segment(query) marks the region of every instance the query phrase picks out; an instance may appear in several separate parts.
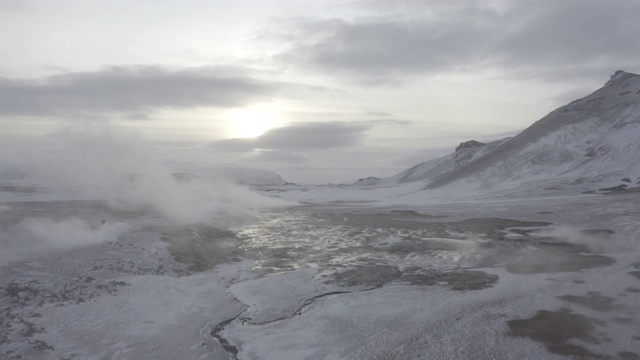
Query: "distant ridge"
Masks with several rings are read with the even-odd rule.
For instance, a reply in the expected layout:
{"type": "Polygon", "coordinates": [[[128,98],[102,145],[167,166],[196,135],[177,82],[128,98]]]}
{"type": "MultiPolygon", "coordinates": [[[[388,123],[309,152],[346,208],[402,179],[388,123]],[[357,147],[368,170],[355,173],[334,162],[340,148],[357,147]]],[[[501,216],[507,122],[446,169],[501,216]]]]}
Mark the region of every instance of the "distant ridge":
{"type": "Polygon", "coordinates": [[[456,148],[454,153],[446,156],[418,164],[389,178],[380,178],[370,177],[358,180],[353,186],[363,187],[378,186],[391,186],[406,183],[429,180],[438,175],[459,168],[493,150],[511,138],[505,138],[489,143],[482,143],[475,140],[470,140],[462,143],[456,148]]]}
{"type": "Polygon", "coordinates": [[[461,143],[453,154],[419,164],[389,178],[381,179],[368,178],[356,182],[353,186],[392,186],[408,182],[421,181],[425,183],[424,189],[434,189],[450,185],[483,188],[501,187],[534,186],[548,186],[552,184],[558,188],[574,187],[582,191],[593,191],[608,187],[617,187],[621,189],[631,189],[640,186],[640,75],[617,70],[602,88],[587,96],[572,102],[553,111],[514,137],[500,140],[485,144],[473,140],[461,143]]]}
{"type": "Polygon", "coordinates": [[[215,164],[196,162],[184,162],[172,165],[173,177],[180,181],[190,181],[196,178],[207,179],[211,180],[216,179],[225,179],[241,185],[260,186],[280,186],[288,183],[279,175],[270,171],[234,164],[215,164]]]}

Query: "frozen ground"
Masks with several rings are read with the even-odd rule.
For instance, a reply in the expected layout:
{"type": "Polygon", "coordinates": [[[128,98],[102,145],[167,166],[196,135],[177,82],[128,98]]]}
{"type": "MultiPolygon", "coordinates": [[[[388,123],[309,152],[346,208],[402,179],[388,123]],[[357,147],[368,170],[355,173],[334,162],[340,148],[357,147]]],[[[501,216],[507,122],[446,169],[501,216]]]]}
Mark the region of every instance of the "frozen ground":
{"type": "Polygon", "coordinates": [[[422,201],[423,205],[391,205],[401,201],[365,202],[371,193],[326,188],[276,192],[281,196],[306,201],[322,197],[323,201],[265,211],[250,225],[229,230],[205,224],[172,225],[160,215],[142,211],[115,210],[100,201],[68,201],[30,189],[6,188],[0,206],[0,239],[4,250],[0,258],[0,359],[512,359],[640,359],[640,194],[506,198],[422,201]]]}

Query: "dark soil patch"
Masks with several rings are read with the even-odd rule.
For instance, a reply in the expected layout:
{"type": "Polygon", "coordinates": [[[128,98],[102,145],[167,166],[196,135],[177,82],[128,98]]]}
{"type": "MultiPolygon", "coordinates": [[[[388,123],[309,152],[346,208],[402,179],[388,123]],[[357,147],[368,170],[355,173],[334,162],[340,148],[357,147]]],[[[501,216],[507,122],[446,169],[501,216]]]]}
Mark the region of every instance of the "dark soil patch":
{"type": "Polygon", "coordinates": [[[517,258],[506,263],[506,268],[509,272],[517,274],[532,274],[577,271],[590,268],[612,265],[615,261],[613,258],[601,255],[586,255],[579,252],[583,247],[570,244],[554,245],[556,244],[541,244],[541,249],[538,251],[524,253],[517,258]]]}
{"type": "Polygon", "coordinates": [[[597,236],[608,237],[611,235],[615,234],[615,231],[608,229],[588,229],[584,230],[581,230],[581,233],[588,235],[597,236]]]}
{"type": "Polygon", "coordinates": [[[427,273],[423,273],[409,274],[402,277],[401,280],[407,281],[413,285],[430,286],[441,284],[446,286],[450,286],[452,290],[460,291],[467,290],[479,290],[491,287],[498,281],[499,276],[480,271],[473,271],[463,270],[461,271],[454,271],[444,272],[434,271],[427,273]]]}
{"type": "Polygon", "coordinates": [[[587,307],[594,310],[604,312],[608,312],[614,309],[616,307],[614,305],[615,299],[610,297],[604,296],[599,292],[595,291],[590,291],[584,296],[569,295],[559,296],[558,298],[562,300],[570,302],[578,305],[587,307]]]}
{"type": "Polygon", "coordinates": [[[343,286],[351,286],[364,285],[376,287],[379,287],[398,278],[403,274],[401,272],[397,267],[389,265],[366,265],[364,266],[358,266],[334,273],[329,280],[325,281],[327,283],[335,282],[343,286]]]}
{"type": "Polygon", "coordinates": [[[619,317],[615,317],[611,319],[613,320],[612,321],[619,324],[624,324],[628,325],[629,324],[633,324],[635,320],[633,318],[619,317]]]}
{"type": "Polygon", "coordinates": [[[626,360],[640,360],[640,355],[634,352],[626,351],[622,351],[624,352],[619,352],[618,355],[621,359],[626,360]]]}
{"type": "Polygon", "coordinates": [[[544,344],[550,352],[562,355],[580,358],[606,359],[608,356],[594,353],[583,347],[568,343],[571,339],[577,339],[594,344],[599,344],[600,340],[594,335],[597,327],[604,327],[605,323],[598,319],[579,314],[570,313],[565,311],[556,311],[539,310],[533,318],[527,319],[511,320],[507,322],[511,336],[526,337],[544,344]]]}
{"type": "Polygon", "coordinates": [[[192,272],[199,272],[209,270],[220,264],[237,261],[242,253],[239,248],[240,242],[235,233],[206,225],[199,225],[187,228],[173,229],[165,231],[161,229],[153,229],[156,231],[161,232],[163,236],[163,240],[170,243],[168,249],[170,253],[176,261],[188,265],[188,270],[192,272]]]}

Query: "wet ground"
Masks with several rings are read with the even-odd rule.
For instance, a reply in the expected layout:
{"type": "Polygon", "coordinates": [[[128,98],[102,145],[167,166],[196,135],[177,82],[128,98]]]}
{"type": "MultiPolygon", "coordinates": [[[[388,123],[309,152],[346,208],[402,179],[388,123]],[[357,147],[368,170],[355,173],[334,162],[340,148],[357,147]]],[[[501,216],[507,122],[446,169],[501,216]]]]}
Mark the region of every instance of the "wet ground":
{"type": "MultiPolygon", "coordinates": [[[[230,293],[239,302],[244,301],[243,291],[233,292],[244,281],[281,276],[283,282],[290,281],[283,274],[312,269],[314,276],[295,280],[318,284],[306,293],[307,297],[289,306],[289,312],[278,308],[256,310],[255,305],[243,304],[245,309],[238,317],[227,322],[216,331],[216,337],[222,338],[232,353],[241,358],[242,352],[231,337],[226,339],[225,328],[230,326],[232,335],[247,325],[264,326],[293,319],[314,302],[357,292],[368,292],[390,284],[406,284],[420,288],[439,287],[455,291],[476,291],[494,287],[501,279],[492,269],[503,269],[512,274],[523,275],[574,272],[608,266],[615,263],[614,258],[594,252],[587,246],[551,236],[545,230],[555,225],[550,222],[523,219],[489,218],[450,219],[445,215],[390,209],[368,209],[337,206],[303,206],[269,214],[258,224],[245,228],[236,235],[246,256],[255,259],[255,265],[231,286],[230,293]]],[[[578,314],[543,310],[530,320],[510,320],[511,335],[524,336],[545,343],[552,353],[588,358],[601,356],[576,345],[567,344],[567,339],[584,340],[600,322],[578,314]],[[538,332],[554,339],[551,344],[542,340],[538,332]],[[556,322],[564,323],[568,329],[555,327],[556,322]]],[[[567,295],[559,298],[569,303],[600,309],[611,305],[612,299],[591,291],[586,297],[567,295]]],[[[609,229],[582,229],[577,232],[589,240],[606,241],[616,233],[609,229]]],[[[632,318],[618,317],[615,322],[630,325],[636,321],[632,318]]],[[[618,353],[619,358],[633,356],[633,351],[618,353]]],[[[289,291],[289,287],[280,285],[280,291],[289,291]]]]}
{"type": "MultiPolygon", "coordinates": [[[[374,282],[379,283],[383,279],[395,280],[407,274],[413,279],[434,277],[433,271],[445,272],[453,270],[461,274],[466,270],[478,268],[505,267],[510,273],[527,274],[573,271],[610,265],[614,262],[613,258],[593,253],[585,245],[569,243],[545,234],[541,231],[553,226],[551,222],[522,219],[491,218],[447,219],[447,215],[434,215],[408,211],[377,209],[356,209],[345,207],[322,207],[306,206],[269,214],[258,224],[245,228],[237,234],[245,255],[256,259],[256,266],[251,270],[262,275],[294,270],[303,267],[315,267],[330,281],[346,282],[344,272],[348,271],[351,284],[374,282]],[[372,276],[375,268],[386,269],[383,276],[372,276]],[[359,272],[358,268],[368,269],[359,272]]],[[[584,237],[599,237],[604,241],[615,233],[607,229],[584,229],[584,237]]]]}
{"type": "MultiPolygon", "coordinates": [[[[480,308],[489,304],[495,313],[487,323],[502,326],[501,339],[527,339],[555,356],[591,359],[640,359],[640,334],[637,330],[640,309],[629,304],[631,299],[640,297],[640,286],[624,286],[616,293],[584,289],[594,288],[587,275],[617,264],[616,256],[593,245],[614,241],[619,234],[603,220],[573,225],[571,242],[553,230],[564,223],[555,222],[557,210],[533,208],[528,212],[512,212],[506,207],[493,211],[464,213],[445,209],[437,211],[376,207],[364,204],[305,205],[276,210],[262,215],[255,224],[239,229],[222,229],[206,224],[168,225],[155,215],[144,212],[122,212],[100,202],[36,202],[4,204],[12,209],[2,214],[0,225],[5,231],[26,217],[49,217],[57,221],[79,216],[96,229],[120,220],[132,224],[131,234],[87,248],[56,252],[54,256],[41,255],[0,266],[0,353],[10,359],[62,357],[47,337],[52,330],[40,325],[41,309],[71,306],[117,296],[132,284],[124,278],[139,276],[178,278],[210,273],[236,311],[213,320],[206,331],[219,349],[211,351],[212,358],[271,359],[281,350],[271,342],[263,352],[255,349],[262,343],[254,339],[276,337],[298,326],[314,327],[340,311],[333,304],[366,304],[377,297],[386,299],[404,293],[411,294],[405,315],[379,314],[390,329],[403,324],[400,319],[412,312],[423,312],[429,293],[480,308]],[[520,286],[530,280],[533,288],[553,289],[550,299],[558,305],[500,311],[499,303],[510,296],[522,304],[528,301],[520,286]],[[242,264],[233,277],[217,278],[212,272],[230,264],[242,264]],[[583,292],[565,291],[557,283],[568,283],[583,292]],[[609,334],[612,327],[626,336],[623,340],[609,334]],[[417,295],[426,297],[424,301],[415,301],[417,295]]],[[[418,329],[436,316],[421,321],[404,319],[407,336],[392,338],[386,348],[375,347],[362,358],[422,358],[418,355],[425,339],[444,331],[420,334],[418,329]],[[400,351],[392,351],[401,338],[414,339],[400,351]]],[[[450,321],[472,326],[485,309],[465,317],[462,305],[443,308],[440,323],[457,329],[450,321]]],[[[336,344],[342,355],[333,358],[348,358],[368,346],[365,333],[356,341],[336,344]]],[[[640,279],[640,261],[625,269],[623,276],[640,279]]],[[[349,322],[338,327],[348,338],[360,325],[349,322]]],[[[324,358],[322,343],[312,353],[298,358],[324,358]]],[[[505,353],[498,349],[490,355],[501,359],[505,353]]],[[[459,358],[474,358],[478,353],[470,353],[459,358]]],[[[4,231],[4,241],[12,241],[4,231]]]]}

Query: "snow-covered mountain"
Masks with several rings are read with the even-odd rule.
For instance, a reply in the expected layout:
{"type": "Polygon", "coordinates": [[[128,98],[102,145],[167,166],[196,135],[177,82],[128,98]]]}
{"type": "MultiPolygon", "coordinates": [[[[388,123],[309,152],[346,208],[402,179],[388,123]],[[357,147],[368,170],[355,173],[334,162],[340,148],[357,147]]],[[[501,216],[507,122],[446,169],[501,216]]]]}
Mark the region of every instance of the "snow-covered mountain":
{"type": "Polygon", "coordinates": [[[362,179],[354,185],[364,186],[385,186],[415,181],[424,181],[426,190],[464,182],[465,186],[509,188],[528,185],[549,188],[574,188],[581,191],[593,191],[605,187],[630,188],[640,186],[640,75],[617,71],[604,86],[588,96],[574,101],[553,111],[513,138],[501,140],[487,144],[472,142],[463,143],[453,154],[417,165],[392,177],[384,179],[362,179]]]}
{"type": "Polygon", "coordinates": [[[359,180],[353,185],[361,187],[376,186],[390,186],[418,181],[428,180],[438,175],[448,172],[465,165],[474,160],[490,152],[511,138],[506,138],[485,144],[474,140],[461,143],[455,150],[455,152],[446,156],[421,163],[388,178],[367,177],[359,180]]]}

